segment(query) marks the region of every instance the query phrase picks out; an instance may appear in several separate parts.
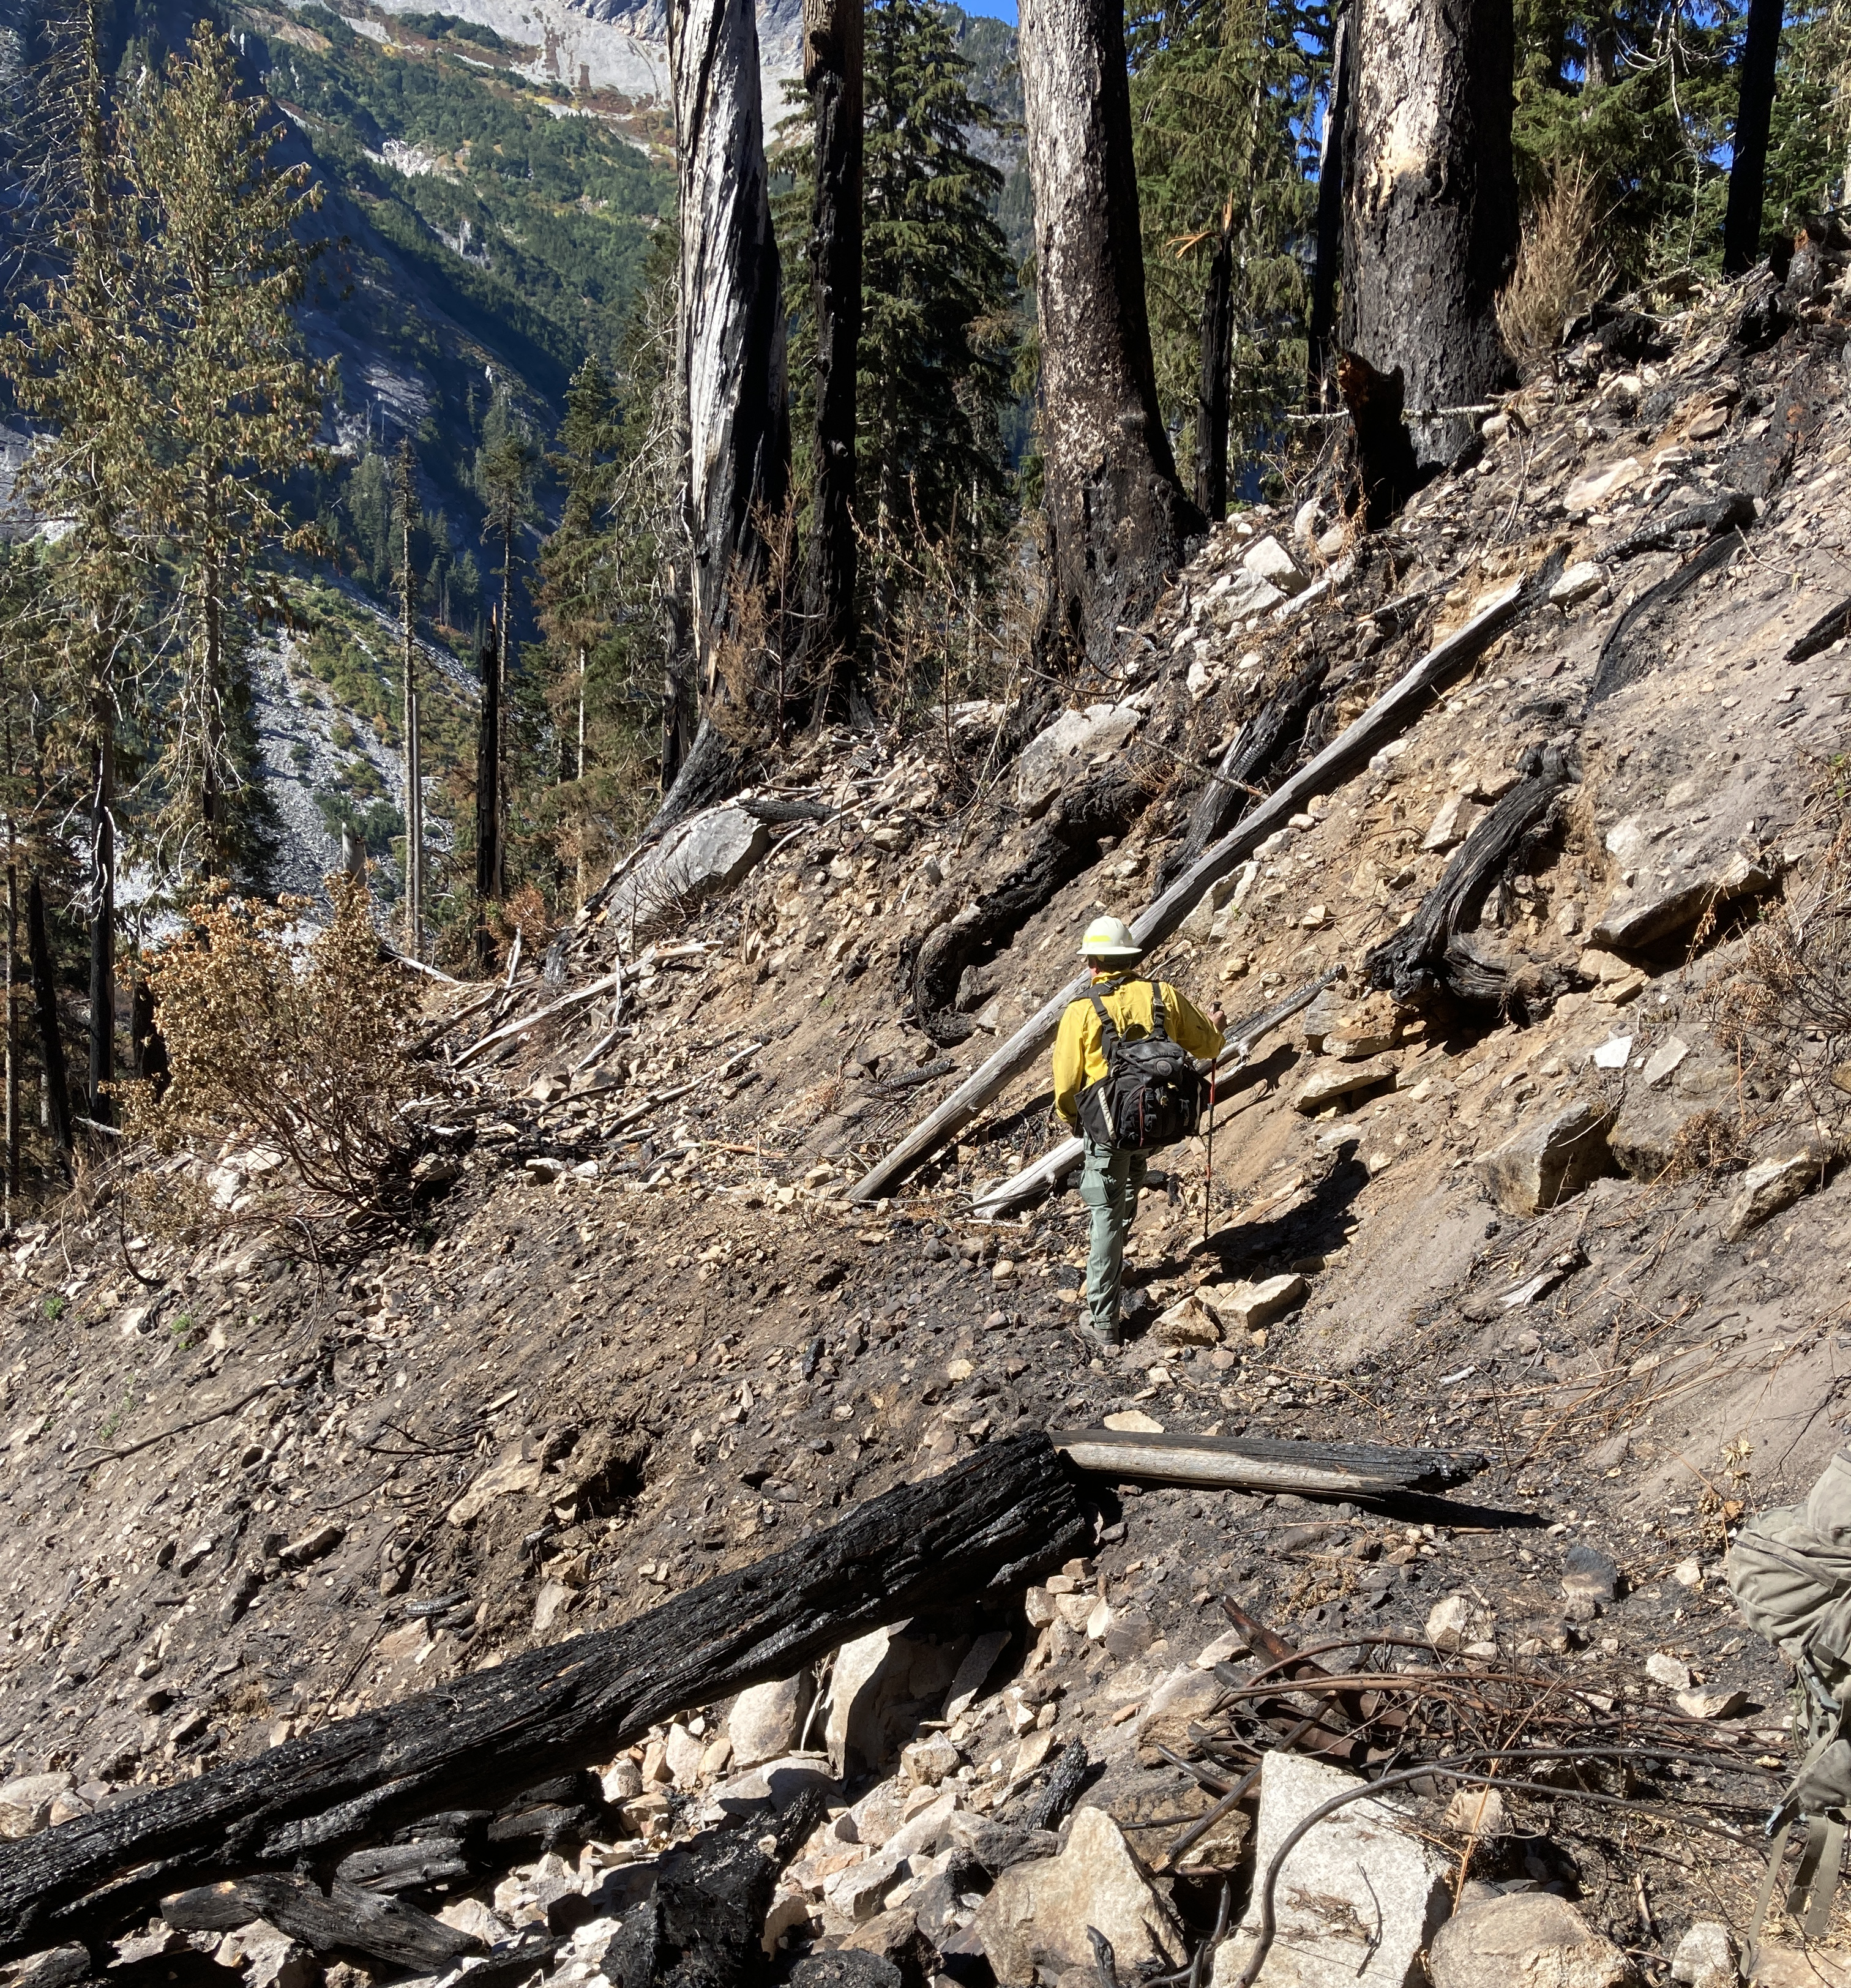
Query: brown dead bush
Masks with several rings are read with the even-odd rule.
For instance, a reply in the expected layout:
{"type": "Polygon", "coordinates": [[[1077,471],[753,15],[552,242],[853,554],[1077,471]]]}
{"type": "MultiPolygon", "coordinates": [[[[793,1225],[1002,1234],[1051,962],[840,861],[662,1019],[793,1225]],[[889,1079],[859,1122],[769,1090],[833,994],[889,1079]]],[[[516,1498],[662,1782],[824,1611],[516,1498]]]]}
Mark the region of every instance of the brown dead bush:
{"type": "Polygon", "coordinates": [[[1816,835],[1821,847],[1788,881],[1783,898],[1764,903],[1758,921],[1747,935],[1738,970],[1710,983],[1704,1003],[1711,1029],[1737,1061],[1745,1087],[1761,1094],[1764,1122],[1805,1115],[1816,1130],[1843,1127],[1851,1111],[1851,768],[1842,757],[1819,768],[1799,833],[1816,835]]]}
{"type": "Polygon", "coordinates": [[[1496,303],[1497,321],[1506,346],[1526,379],[1552,366],[1567,323],[1606,288],[1605,260],[1589,254],[1600,217],[1594,187],[1579,166],[1556,177],[1549,193],[1528,220],[1513,272],[1496,303]]]}
{"type": "Polygon", "coordinates": [[[284,899],[274,907],[236,899],[218,887],[195,909],[188,934],[156,955],[148,969],[171,1073],[164,1088],[138,1083],[124,1089],[127,1132],[161,1156],[191,1160],[184,1168],[137,1165],[132,1150],[124,1168],[124,1192],[144,1227],[167,1232],[193,1225],[280,1223],[296,1229],[314,1248],[360,1236],[408,1209],[415,1197],[411,1169],[417,1142],[407,1109],[423,1087],[407,1055],[416,998],[408,975],[381,954],[361,882],[339,874],[327,879],[333,915],[318,931],[303,927],[306,900],[284,899]]]}

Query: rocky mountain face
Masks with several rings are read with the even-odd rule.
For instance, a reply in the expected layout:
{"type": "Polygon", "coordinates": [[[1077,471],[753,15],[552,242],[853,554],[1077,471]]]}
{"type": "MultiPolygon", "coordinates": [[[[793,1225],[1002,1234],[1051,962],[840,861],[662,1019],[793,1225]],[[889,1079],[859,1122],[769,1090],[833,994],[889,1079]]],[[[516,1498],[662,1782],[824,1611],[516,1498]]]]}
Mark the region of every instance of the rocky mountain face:
{"type": "MultiPolygon", "coordinates": [[[[0,1818],[22,1871],[190,1787],[201,1803],[276,1750],[279,1772],[417,1693],[434,1728],[478,1705],[503,1666],[652,1616],[665,1637],[723,1574],[811,1566],[846,1515],[1049,1430],[1193,1443],[1223,1473],[1190,1483],[1071,1465],[1088,1530],[956,1602],[843,1628],[831,1652],[688,1704],[527,1785],[393,1830],[300,1890],[171,1905],[110,1950],[61,1947],[19,1978],[309,1984],[470,1976],[625,1988],[661,1977],[893,1987],[1176,1976],[1471,1987],[1523,1959],[1565,1980],[1730,1984],[1763,1865],[1751,1831],[1798,1763],[1781,1663],[1737,1610],[1724,1564],[1744,1520],[1802,1496],[1841,1436],[1846,1138],[1839,1012],[1846,835],[1835,768],[1850,691],[1844,272],[1800,260],[1649,317],[1597,322],[1384,532],[1358,535],[1319,482],[1216,532],[1103,678],[1023,713],[967,706],[931,738],[824,733],[756,789],[621,869],[541,966],[430,997],[418,1226],[353,1260],[316,1261],[288,1231],[239,1226],[276,1158],[238,1141],[203,1157],[222,1217],[191,1236],[123,1232],[108,1173],[12,1246],[0,1456],[0,1818]],[[1135,911],[1239,824],[1213,798],[1234,769],[1301,804],[1200,892],[1150,969],[1240,1019],[1330,974],[1327,990],[1220,1077],[1214,1137],[1159,1155],[1134,1229],[1132,1333],[1109,1354],[1076,1337],[1085,1215],[1071,1190],[1016,1202],[998,1188],[1056,1143],[1044,1052],[881,1199],[852,1199],[856,1179],[1065,985],[1088,918],[1135,911]],[[989,911],[1061,847],[1101,766],[1145,769],[1138,805],[1025,915],[989,911]],[[1268,1489],[1269,1444],[1290,1457],[1421,1450],[1447,1466],[1431,1490],[1268,1489]],[[1334,749],[1435,655],[1455,659],[1360,761],[1334,749]]],[[[1758,1978],[1798,1981],[1836,1962],[1783,1920],[1758,1978]]]]}

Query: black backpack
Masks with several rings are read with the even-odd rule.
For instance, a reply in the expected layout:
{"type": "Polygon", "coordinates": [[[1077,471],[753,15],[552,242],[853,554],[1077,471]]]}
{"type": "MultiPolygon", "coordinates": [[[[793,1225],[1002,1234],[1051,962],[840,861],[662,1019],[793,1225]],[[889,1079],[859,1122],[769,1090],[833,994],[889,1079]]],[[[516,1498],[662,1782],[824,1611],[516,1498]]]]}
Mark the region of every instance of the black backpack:
{"type": "Polygon", "coordinates": [[[1088,995],[1100,1019],[1107,1074],[1081,1090],[1078,1101],[1081,1128],[1088,1139],[1118,1151],[1144,1151],[1181,1141],[1195,1132],[1203,1107],[1204,1087],[1196,1060],[1169,1040],[1160,988],[1152,982],[1152,1017],[1149,1033],[1129,1040],[1122,1038],[1096,990],[1088,995]]]}

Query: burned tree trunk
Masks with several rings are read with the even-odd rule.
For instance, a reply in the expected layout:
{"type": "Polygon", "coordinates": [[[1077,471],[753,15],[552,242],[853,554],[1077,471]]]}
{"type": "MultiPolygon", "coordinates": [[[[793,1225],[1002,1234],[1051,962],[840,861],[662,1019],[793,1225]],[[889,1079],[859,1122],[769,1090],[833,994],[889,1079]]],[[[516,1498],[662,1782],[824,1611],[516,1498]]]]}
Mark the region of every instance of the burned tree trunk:
{"type": "Polygon", "coordinates": [[[804,79],[815,110],[815,191],[810,255],[817,348],[813,516],[806,581],[804,649],[820,673],[818,708],[844,708],[852,677],[857,636],[855,607],[857,552],[854,522],[858,351],[861,322],[861,215],[863,142],[863,0],[804,0],[804,79]]]}
{"type": "Polygon", "coordinates": [[[721,671],[752,598],[766,586],[768,560],[764,532],[786,503],[790,463],[785,334],[763,140],[760,50],[752,0],[673,0],[669,13],[669,49],[679,166],[680,290],[678,360],[686,421],[685,509],[693,553],[690,593],[701,711],[700,729],[652,825],[665,827],[736,785],[744,762],[714,725],[715,707],[743,694],[721,671]]]}
{"type": "Polygon", "coordinates": [[[1384,375],[1357,354],[1346,352],[1339,357],[1337,372],[1338,389],[1350,416],[1355,451],[1356,479],[1345,503],[1361,509],[1365,529],[1381,529],[1424,480],[1403,416],[1405,384],[1401,367],[1384,375]]]}
{"type": "Polygon", "coordinates": [[[1041,408],[1053,571],[1047,639],[1102,664],[1111,655],[1117,627],[1142,620],[1204,521],[1180,485],[1158,407],[1145,293],[1122,11],[1114,0],[1027,0],[1021,13],[1020,46],[1029,161],[1036,213],[1037,295],[1041,343],[1041,408]]]}
{"type": "Polygon", "coordinates": [[[1744,273],[1757,259],[1761,232],[1767,156],[1783,10],[1782,0],[1749,0],[1745,36],[1739,66],[1739,89],[1724,229],[1723,267],[1726,274],[1744,273]]]}
{"type": "Polygon", "coordinates": [[[1326,405],[1329,343],[1335,322],[1336,288],[1342,248],[1345,151],[1352,87],[1351,54],[1352,42],[1348,15],[1340,15],[1335,25],[1325,127],[1321,143],[1314,267],[1308,335],[1308,404],[1320,411],[1326,405]]]}
{"type": "Polygon", "coordinates": [[[499,1806],[512,1790],[602,1759],[675,1712],[798,1670],[813,1657],[873,1628],[980,1591],[1009,1590],[1083,1547],[1093,1522],[1044,1434],[994,1443],[934,1479],[898,1487],[766,1560],[705,1583],[621,1628],[529,1651],[418,1696],[330,1724],[263,1753],[0,1848],[0,1957],[10,1958],[65,1941],[104,1939],[143,1917],[163,1895],[266,1870],[328,1878],[344,1856],[421,1817],[447,1810],[499,1806]]]}
{"type": "Polygon", "coordinates": [[[1195,502],[1207,519],[1220,522],[1226,516],[1228,493],[1229,438],[1232,326],[1233,232],[1224,221],[1211,265],[1202,311],[1196,432],[1195,502]]]}
{"type": "Polygon", "coordinates": [[[42,891],[36,875],[29,884],[27,911],[28,944],[42,1055],[47,1112],[55,1144],[68,1161],[73,1149],[67,1066],[58,1013],[55,975],[46,923],[42,891]]]}
{"type": "Polygon", "coordinates": [[[1471,832],[1409,922],[1365,956],[1364,975],[1369,983],[1410,1003],[1442,992],[1470,1005],[1524,1013],[1547,1007],[1557,987],[1553,974],[1526,961],[1493,955],[1471,936],[1467,925],[1526,843],[1535,835],[1572,778],[1561,751],[1553,747],[1528,752],[1519,764],[1526,777],[1497,803],[1471,832]]]}
{"type": "Polygon", "coordinates": [[[500,829],[499,785],[503,646],[496,610],[492,610],[489,627],[478,648],[481,693],[479,708],[475,793],[475,889],[478,902],[475,946],[479,965],[486,969],[493,960],[493,938],[488,923],[487,905],[498,896],[501,867],[499,846],[500,829]]]}
{"type": "Polygon", "coordinates": [[[1342,345],[1386,374],[1400,370],[1413,411],[1413,450],[1423,466],[1443,465],[1458,455],[1474,432],[1469,417],[1435,415],[1430,411],[1478,402],[1501,384],[1508,367],[1495,321],[1494,302],[1518,249],[1518,211],[1511,144],[1514,30],[1511,0],[1355,0],[1354,105],[1345,159],[1346,248],[1342,345]]]}

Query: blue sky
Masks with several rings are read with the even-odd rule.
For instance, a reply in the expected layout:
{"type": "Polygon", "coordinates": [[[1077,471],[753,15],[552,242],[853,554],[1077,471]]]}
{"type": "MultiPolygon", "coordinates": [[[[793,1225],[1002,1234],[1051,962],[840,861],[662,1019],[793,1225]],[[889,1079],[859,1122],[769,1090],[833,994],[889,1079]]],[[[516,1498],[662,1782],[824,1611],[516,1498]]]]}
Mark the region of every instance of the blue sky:
{"type": "Polygon", "coordinates": [[[1017,25],[1017,12],[1015,0],[959,0],[966,13],[974,15],[998,19],[1013,25],[1017,25]]]}

